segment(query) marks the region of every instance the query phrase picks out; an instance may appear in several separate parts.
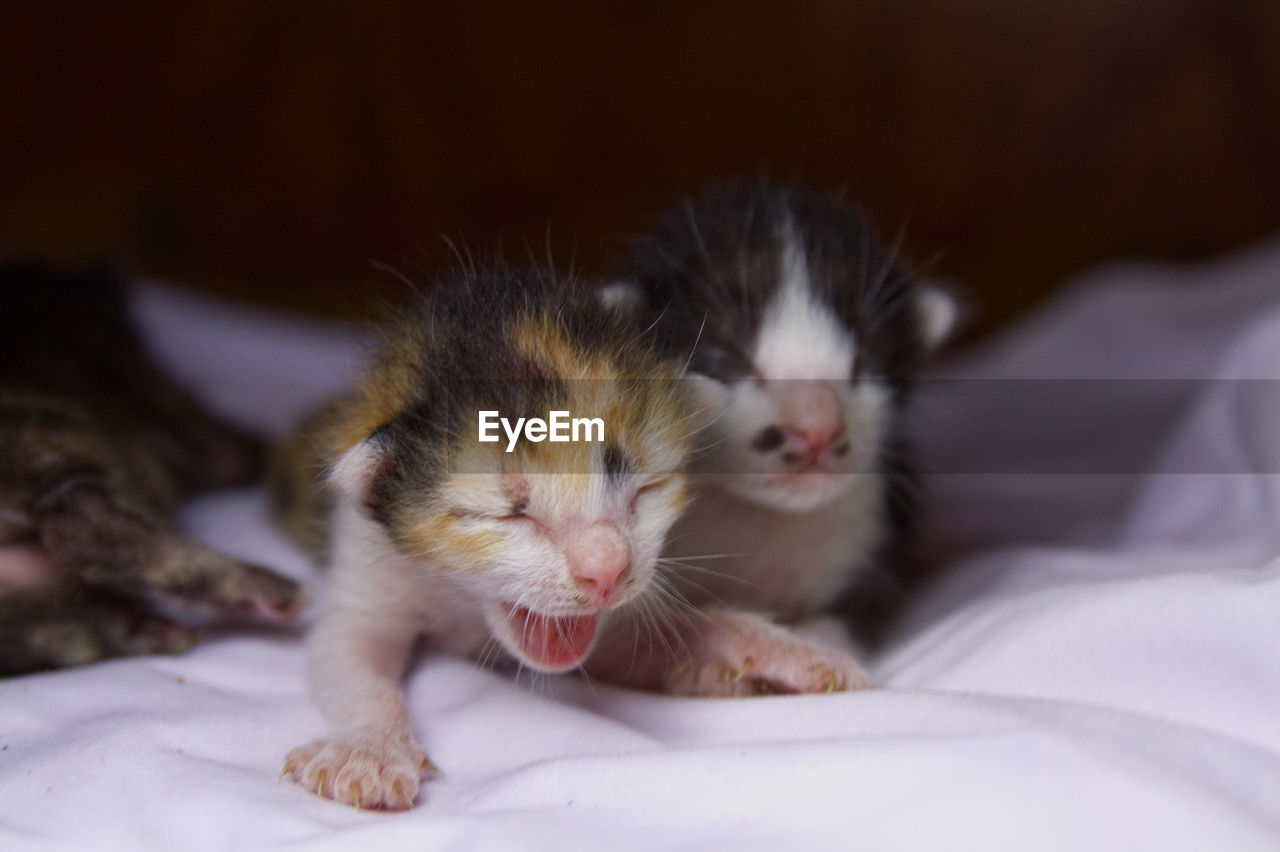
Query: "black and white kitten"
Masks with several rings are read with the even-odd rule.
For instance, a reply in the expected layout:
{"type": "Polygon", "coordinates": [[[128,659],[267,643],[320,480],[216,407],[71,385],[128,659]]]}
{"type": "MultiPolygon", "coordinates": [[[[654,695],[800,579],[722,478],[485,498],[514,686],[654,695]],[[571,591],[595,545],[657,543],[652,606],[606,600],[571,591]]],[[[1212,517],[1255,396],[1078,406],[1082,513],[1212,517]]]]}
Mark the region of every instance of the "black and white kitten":
{"type": "MultiPolygon", "coordinates": [[[[783,637],[775,622],[795,622],[838,610],[853,614],[854,633],[870,634],[880,616],[872,588],[891,589],[894,564],[912,517],[911,469],[903,421],[908,392],[923,357],[948,334],[957,313],[952,297],[909,276],[882,246],[857,210],[836,197],[790,186],[754,183],[730,186],[685,204],[665,216],[634,253],[631,277],[640,287],[618,285],[604,295],[618,302],[640,301],[665,349],[687,360],[707,422],[694,465],[692,502],[669,536],[669,557],[686,563],[678,572],[681,593],[715,618],[728,611],[753,631],[783,637]]],[[[703,673],[694,692],[810,691],[821,685],[805,681],[805,654],[766,655],[745,642],[725,643],[719,678],[703,673]]]]}

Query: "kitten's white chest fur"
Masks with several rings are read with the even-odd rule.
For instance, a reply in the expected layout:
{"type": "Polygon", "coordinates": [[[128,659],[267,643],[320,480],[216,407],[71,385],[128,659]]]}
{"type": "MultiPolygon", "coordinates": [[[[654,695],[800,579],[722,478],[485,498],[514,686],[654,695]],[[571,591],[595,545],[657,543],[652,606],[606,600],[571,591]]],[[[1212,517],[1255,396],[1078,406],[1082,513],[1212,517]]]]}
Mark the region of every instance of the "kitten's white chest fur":
{"type": "Polygon", "coordinates": [[[884,534],[879,509],[883,499],[883,481],[880,476],[851,474],[848,491],[829,503],[806,513],[784,512],[739,498],[709,483],[700,488],[694,476],[694,504],[673,529],[668,550],[673,561],[681,562],[679,588],[695,604],[725,604],[775,615],[785,620],[801,618],[827,608],[846,587],[858,570],[867,567],[884,534]]]}

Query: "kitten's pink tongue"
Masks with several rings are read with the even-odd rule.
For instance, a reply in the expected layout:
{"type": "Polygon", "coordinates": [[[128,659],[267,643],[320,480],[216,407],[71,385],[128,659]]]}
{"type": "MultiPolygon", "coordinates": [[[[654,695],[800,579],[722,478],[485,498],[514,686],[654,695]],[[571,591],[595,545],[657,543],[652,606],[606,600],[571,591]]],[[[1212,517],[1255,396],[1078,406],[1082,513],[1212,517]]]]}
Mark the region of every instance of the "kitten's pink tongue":
{"type": "Polygon", "coordinates": [[[533,612],[523,607],[510,607],[507,616],[522,650],[535,663],[551,668],[563,668],[577,663],[583,659],[589,650],[598,626],[598,616],[594,614],[582,616],[550,616],[533,612]]]}

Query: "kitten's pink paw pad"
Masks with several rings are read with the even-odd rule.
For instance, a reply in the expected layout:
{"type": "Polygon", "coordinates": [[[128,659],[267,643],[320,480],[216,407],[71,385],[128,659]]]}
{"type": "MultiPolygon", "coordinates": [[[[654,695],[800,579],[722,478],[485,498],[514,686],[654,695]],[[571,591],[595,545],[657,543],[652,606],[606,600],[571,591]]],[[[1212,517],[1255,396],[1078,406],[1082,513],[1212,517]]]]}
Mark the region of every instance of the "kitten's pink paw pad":
{"type": "Polygon", "coordinates": [[[286,758],[284,770],[295,782],[318,795],[359,809],[402,810],[412,808],[423,775],[435,769],[422,750],[409,743],[396,742],[392,743],[331,738],[322,738],[292,750],[286,758]]]}

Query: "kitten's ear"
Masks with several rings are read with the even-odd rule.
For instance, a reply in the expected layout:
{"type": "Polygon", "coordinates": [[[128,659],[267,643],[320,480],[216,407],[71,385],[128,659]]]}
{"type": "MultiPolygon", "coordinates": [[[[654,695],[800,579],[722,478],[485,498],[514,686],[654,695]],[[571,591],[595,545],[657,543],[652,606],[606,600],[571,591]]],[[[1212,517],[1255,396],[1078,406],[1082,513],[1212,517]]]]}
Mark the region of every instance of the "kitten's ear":
{"type": "Polygon", "coordinates": [[[620,280],[603,285],[596,290],[596,297],[599,303],[607,310],[618,314],[629,319],[638,316],[645,304],[645,297],[640,285],[632,281],[620,280]]]}
{"type": "Polygon", "coordinates": [[[329,472],[329,482],[340,491],[350,497],[361,500],[367,497],[377,479],[386,472],[389,461],[385,445],[376,432],[344,453],[329,472]]]}
{"type": "Polygon", "coordinates": [[[961,319],[961,305],[950,289],[933,283],[922,283],[917,287],[913,308],[914,319],[920,340],[926,352],[935,350],[951,336],[961,319]]]}

